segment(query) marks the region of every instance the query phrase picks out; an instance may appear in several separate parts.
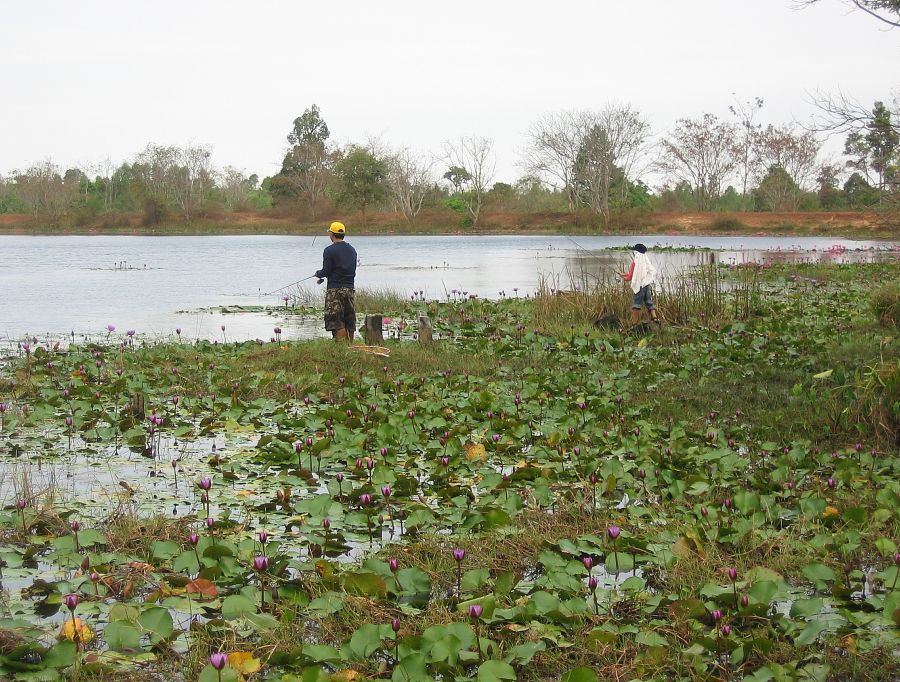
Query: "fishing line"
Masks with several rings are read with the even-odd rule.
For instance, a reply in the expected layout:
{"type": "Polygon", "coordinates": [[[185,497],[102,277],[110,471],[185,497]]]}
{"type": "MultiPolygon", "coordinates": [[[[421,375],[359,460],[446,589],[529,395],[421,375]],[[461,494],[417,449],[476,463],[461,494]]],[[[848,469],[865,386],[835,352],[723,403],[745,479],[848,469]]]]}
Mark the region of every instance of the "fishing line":
{"type": "Polygon", "coordinates": [[[263,292],[258,295],[260,296],[266,296],[280,292],[288,288],[296,285],[316,277],[316,275],[311,275],[309,276],[274,290],[267,292],[263,292]]]}

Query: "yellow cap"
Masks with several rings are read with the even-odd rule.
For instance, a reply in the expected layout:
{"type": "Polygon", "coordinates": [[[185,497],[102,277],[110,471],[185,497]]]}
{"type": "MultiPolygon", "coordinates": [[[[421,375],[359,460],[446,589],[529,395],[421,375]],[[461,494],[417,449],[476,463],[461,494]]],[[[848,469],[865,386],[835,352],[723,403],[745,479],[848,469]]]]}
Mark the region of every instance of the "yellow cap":
{"type": "Polygon", "coordinates": [[[345,234],[346,230],[344,224],[340,222],[332,222],[329,229],[329,232],[337,234],[345,234]]]}

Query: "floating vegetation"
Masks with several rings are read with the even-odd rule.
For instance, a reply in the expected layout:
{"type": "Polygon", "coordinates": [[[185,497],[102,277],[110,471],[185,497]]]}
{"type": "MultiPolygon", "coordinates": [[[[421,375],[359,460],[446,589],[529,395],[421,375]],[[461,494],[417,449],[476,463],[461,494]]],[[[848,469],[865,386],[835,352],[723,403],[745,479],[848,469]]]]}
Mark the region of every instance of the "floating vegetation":
{"type": "Polygon", "coordinates": [[[797,680],[896,679],[900,608],[898,534],[900,387],[895,320],[882,290],[873,315],[869,282],[896,281],[896,264],[708,269],[669,293],[660,310],[670,323],[651,335],[593,327],[593,314],[614,306],[615,292],[601,288],[486,301],[455,290],[439,303],[379,294],[383,313],[410,320],[427,310],[438,342],[389,341],[389,359],[353,352],[334,342],[269,343],[204,342],[146,342],[111,325],[95,343],[62,347],[24,342],[0,368],[0,675],[3,679],[328,680],[505,680],[696,679],[797,680]]]}

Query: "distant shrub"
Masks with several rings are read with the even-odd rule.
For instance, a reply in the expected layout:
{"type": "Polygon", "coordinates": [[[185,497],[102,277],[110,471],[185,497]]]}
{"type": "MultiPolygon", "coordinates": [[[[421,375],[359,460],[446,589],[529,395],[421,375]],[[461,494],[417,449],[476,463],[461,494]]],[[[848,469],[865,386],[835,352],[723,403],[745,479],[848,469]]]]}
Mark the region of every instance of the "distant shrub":
{"type": "Polygon", "coordinates": [[[160,224],[165,216],[166,212],[166,208],[160,201],[150,198],[145,201],[143,207],[142,224],[145,226],[154,226],[160,224]]]}
{"type": "Polygon", "coordinates": [[[747,226],[736,218],[728,216],[721,216],[723,217],[718,217],[711,223],[711,229],[718,231],[738,231],[745,230],[747,226]]]}
{"type": "Polygon", "coordinates": [[[894,283],[889,283],[877,289],[872,293],[871,300],[871,306],[872,310],[875,315],[883,325],[896,327],[900,325],[900,284],[894,283]]]}

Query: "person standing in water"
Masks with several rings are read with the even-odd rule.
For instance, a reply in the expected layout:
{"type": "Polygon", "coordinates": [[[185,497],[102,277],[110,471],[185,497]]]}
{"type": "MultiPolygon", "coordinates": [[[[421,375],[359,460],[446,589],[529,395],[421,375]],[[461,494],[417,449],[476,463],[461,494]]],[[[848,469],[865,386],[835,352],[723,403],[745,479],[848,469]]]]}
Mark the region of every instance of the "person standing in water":
{"type": "Polygon", "coordinates": [[[639,242],[632,248],[633,258],[629,273],[621,273],[624,281],[629,282],[633,293],[631,312],[631,326],[638,324],[641,318],[641,312],[643,307],[647,308],[651,321],[657,324],[661,323],[658,312],[652,298],[652,286],[655,282],[657,271],[647,254],[647,247],[639,242]]]}
{"type": "Polygon", "coordinates": [[[323,268],[315,273],[319,284],[327,278],[324,315],[325,329],[331,332],[334,339],[349,342],[353,340],[356,324],[356,314],[354,305],[355,287],[355,276],[358,258],[356,250],[344,240],[346,232],[345,226],[339,222],[332,222],[328,230],[331,243],[323,252],[323,268]]]}

